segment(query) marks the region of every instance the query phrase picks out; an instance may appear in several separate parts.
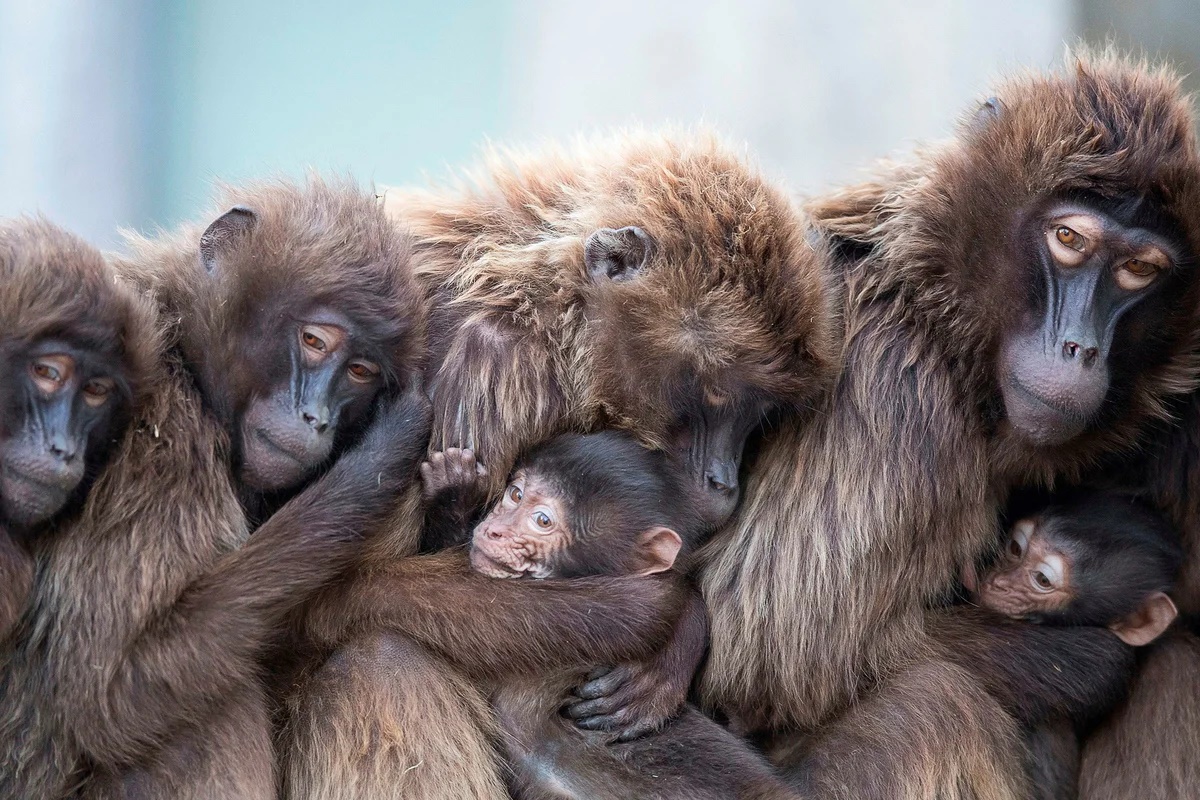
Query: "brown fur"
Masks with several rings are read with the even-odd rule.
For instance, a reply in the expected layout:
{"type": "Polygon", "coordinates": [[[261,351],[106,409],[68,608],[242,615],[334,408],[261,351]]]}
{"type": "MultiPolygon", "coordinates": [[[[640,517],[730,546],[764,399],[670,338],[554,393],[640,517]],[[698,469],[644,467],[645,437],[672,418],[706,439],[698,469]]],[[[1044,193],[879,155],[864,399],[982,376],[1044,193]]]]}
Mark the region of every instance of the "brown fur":
{"type": "MultiPolygon", "coordinates": [[[[435,414],[431,450],[471,446],[487,467],[497,493],[519,452],[557,433],[617,426],[630,429],[649,445],[665,447],[683,387],[694,375],[702,391],[740,399],[749,395],[790,411],[811,407],[836,370],[835,302],[819,256],[807,243],[790,200],[710,137],[636,134],[533,155],[507,151],[492,153],[474,182],[438,191],[388,191],[388,213],[415,236],[419,275],[432,302],[430,387],[435,414]],[[584,269],[584,242],[594,230],[641,226],[658,244],[646,272],[628,283],[597,286],[584,269]]],[[[387,785],[368,790],[353,774],[378,770],[348,757],[325,771],[321,784],[294,788],[298,796],[333,796],[341,786],[356,786],[362,795],[391,790],[387,785]]],[[[478,740],[485,732],[441,726],[432,730],[416,717],[404,717],[408,744],[417,753],[463,739],[478,740]]],[[[412,797],[433,797],[489,782],[468,764],[424,787],[410,787],[412,797]]],[[[322,720],[334,743],[362,724],[349,707],[338,716],[322,720]]],[[[629,610],[639,626],[671,621],[646,606],[629,610]]],[[[569,630],[549,638],[575,661],[569,630]]],[[[376,554],[385,558],[412,552],[410,540],[376,554]]],[[[544,626],[563,626],[569,615],[550,614],[544,626]]],[[[582,608],[588,596],[577,594],[563,605],[582,608]]],[[[429,645],[436,651],[449,645],[436,637],[429,645]]]]}
{"type": "Polygon", "coordinates": [[[522,581],[489,578],[471,570],[465,553],[450,551],[430,556],[411,557],[361,571],[354,582],[324,591],[307,618],[311,639],[328,648],[349,641],[304,683],[291,701],[291,723],[285,739],[285,781],[293,798],[398,797],[392,765],[425,764],[428,753],[465,752],[464,760],[437,760],[438,769],[416,769],[403,773],[404,798],[506,797],[492,749],[494,733],[490,717],[481,725],[479,692],[463,681],[489,686],[568,668],[584,672],[593,665],[648,658],[666,642],[685,604],[689,589],[678,576],[522,581]],[[391,647],[402,651],[401,664],[417,664],[410,672],[388,662],[391,647]],[[428,716],[432,706],[454,705],[458,697],[458,708],[428,716]]]}
{"type": "MultiPolygon", "coordinates": [[[[202,397],[184,368],[205,357],[244,376],[256,367],[230,353],[251,320],[233,315],[236,307],[261,308],[262,296],[226,297],[200,289],[197,228],[157,242],[134,241],[135,256],[118,268],[158,301],[163,319],[173,323],[165,340],[147,320],[130,332],[129,343],[141,351],[148,371],[130,429],[117,445],[111,465],[97,480],[80,517],[37,543],[38,577],[33,604],[1,679],[0,738],[13,744],[0,775],[0,795],[16,798],[58,797],[81,775],[83,796],[274,797],[274,757],[256,660],[286,612],[335,575],[355,555],[358,532],[375,522],[386,501],[410,477],[427,437],[427,418],[401,404],[321,478],[283,507],[251,537],[230,475],[228,431],[209,409],[220,408],[221,397],[202,397]]],[[[282,185],[242,191],[239,197],[259,209],[261,240],[253,240],[237,271],[258,276],[239,282],[233,273],[223,277],[240,290],[265,291],[263,274],[300,292],[345,292],[330,299],[369,297],[368,312],[378,307],[394,315],[413,294],[402,282],[397,296],[375,296],[406,263],[407,253],[375,206],[349,188],[328,188],[314,182],[307,190],[282,185]],[[363,251],[352,246],[365,227],[363,251]],[[356,269],[338,270],[342,257],[356,269]],[[359,215],[375,208],[373,222],[359,215]]],[[[409,354],[397,351],[397,369],[407,369],[409,354]]]]}
{"type": "MultiPolygon", "coordinates": [[[[1200,639],[1181,630],[1148,648],[1128,700],[1096,734],[1085,741],[1081,775],[1081,797],[1128,798],[1185,796],[1200,784],[1200,686],[1200,639]]],[[[1102,465],[1091,478],[1106,483],[1117,481],[1122,489],[1139,491],[1163,510],[1181,537],[1185,560],[1172,596],[1184,617],[1200,619],[1200,392],[1194,392],[1172,407],[1173,419],[1159,426],[1154,438],[1136,458],[1102,465]]]]}
{"type": "Polygon", "coordinates": [[[1189,389],[1193,376],[1198,282],[1190,278],[1161,324],[1161,343],[1113,393],[1095,426],[1064,446],[1039,451],[1018,440],[999,413],[994,364],[998,338],[1021,312],[1022,287],[990,267],[1007,231],[997,210],[1018,209],[1041,194],[1080,187],[1108,195],[1145,192],[1156,195],[1181,222],[1193,253],[1200,249],[1200,171],[1189,108],[1173,75],[1111,57],[1080,55],[1061,73],[1021,77],[999,88],[1004,113],[980,132],[972,129],[867,187],[812,205],[816,224],[854,241],[843,242],[847,365],[825,413],[806,425],[785,425],[768,439],[749,482],[738,518],[710,549],[701,580],[713,621],[713,646],[700,686],[704,700],[764,730],[808,732],[847,713],[828,730],[810,779],[846,797],[1021,797],[1020,761],[1013,724],[963,671],[922,652],[922,608],[947,587],[958,567],[993,540],[997,504],[1014,481],[1048,484],[1073,476],[1105,453],[1131,447],[1147,420],[1161,413],[1166,396],[1189,389]],[[874,768],[846,771],[838,756],[848,752],[874,768]]]}
{"type": "Polygon", "coordinates": [[[435,416],[432,448],[473,447],[497,484],[506,478],[517,452],[564,430],[588,431],[611,425],[630,429],[650,445],[664,447],[682,379],[695,375],[703,389],[734,398],[750,392],[789,408],[806,408],[826,388],[836,364],[833,300],[827,280],[787,198],[711,137],[638,134],[582,143],[574,150],[534,154],[495,150],[468,185],[437,191],[388,191],[387,211],[413,234],[420,259],[418,275],[435,302],[431,328],[431,386],[435,416]],[[584,239],[596,228],[641,226],[659,245],[646,274],[626,285],[596,287],[583,268],[584,239]]]}
{"type": "Polygon", "coordinates": [[[1194,796],[1200,784],[1200,760],[1197,755],[1200,744],[1200,638],[1179,629],[1151,645],[1126,703],[1085,742],[1080,770],[1079,797],[1084,800],[1133,800],[1137,798],[1180,798],[1194,796]]]}

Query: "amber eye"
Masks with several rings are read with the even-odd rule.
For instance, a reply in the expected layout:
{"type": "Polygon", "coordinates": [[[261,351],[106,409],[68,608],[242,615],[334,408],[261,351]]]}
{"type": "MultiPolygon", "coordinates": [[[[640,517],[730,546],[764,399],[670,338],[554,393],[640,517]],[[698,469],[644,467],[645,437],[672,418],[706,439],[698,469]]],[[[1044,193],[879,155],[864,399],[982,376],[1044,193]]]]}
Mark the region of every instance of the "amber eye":
{"type": "Polygon", "coordinates": [[[523,498],[523,492],[516,484],[510,486],[507,493],[508,497],[513,503],[520,503],[523,498]]]}
{"type": "Polygon", "coordinates": [[[1150,263],[1135,259],[1131,259],[1123,264],[1122,268],[1140,277],[1144,277],[1152,275],[1156,272],[1156,266],[1150,263]]]}
{"type": "Polygon", "coordinates": [[[84,399],[87,404],[93,407],[97,407],[103,405],[107,400],[114,388],[114,384],[111,380],[103,379],[95,379],[90,381],[83,387],[84,399]]]}
{"type": "Polygon", "coordinates": [[[42,380],[58,383],[61,381],[61,373],[56,367],[44,362],[36,362],[31,366],[31,370],[34,376],[42,380]]]}
{"type": "Polygon", "coordinates": [[[1084,246],[1084,238],[1072,229],[1066,226],[1058,226],[1055,232],[1055,236],[1060,243],[1075,250],[1082,250],[1084,246]]]}
{"type": "Polygon", "coordinates": [[[322,352],[326,351],[326,344],[324,340],[309,331],[302,331],[301,336],[303,344],[312,349],[322,352]]]}
{"type": "Polygon", "coordinates": [[[353,361],[348,365],[347,370],[351,377],[360,382],[368,382],[378,377],[381,371],[379,366],[371,362],[363,361],[353,361]]]}
{"type": "Polygon", "coordinates": [[[1039,570],[1033,573],[1033,580],[1037,588],[1044,591],[1051,589],[1053,585],[1050,579],[1047,577],[1045,573],[1039,570]]]}
{"type": "Polygon", "coordinates": [[[536,525],[543,530],[549,529],[552,525],[552,520],[546,513],[539,511],[532,515],[536,525]]]}

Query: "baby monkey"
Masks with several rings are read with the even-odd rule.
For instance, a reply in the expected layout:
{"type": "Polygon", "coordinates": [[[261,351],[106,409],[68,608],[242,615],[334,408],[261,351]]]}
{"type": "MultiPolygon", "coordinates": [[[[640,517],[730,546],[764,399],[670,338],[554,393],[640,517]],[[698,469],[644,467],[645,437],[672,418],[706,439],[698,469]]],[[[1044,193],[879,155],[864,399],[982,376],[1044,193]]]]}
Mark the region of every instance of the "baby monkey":
{"type": "Polygon", "coordinates": [[[531,451],[518,461],[502,497],[477,524],[471,525],[485,501],[486,468],[475,460],[472,451],[452,449],[435,454],[421,467],[427,510],[422,549],[433,550],[464,543],[470,536],[470,563],[477,572],[496,578],[564,578],[653,574],[671,569],[683,549],[691,549],[707,531],[665,454],[645,449],[625,433],[610,431],[590,435],[562,434],[531,451]]]}
{"type": "MultiPolygon", "coordinates": [[[[1049,687],[1063,687],[1048,692],[1049,707],[1070,707],[1070,697],[1105,696],[1105,673],[1128,679],[1133,667],[1132,658],[1093,670],[1093,651],[1089,640],[1069,635],[1067,628],[1082,633],[1080,627],[1105,628],[1130,647],[1147,646],[1167,629],[1179,613],[1169,594],[1183,560],[1176,534],[1161,516],[1121,495],[1091,492],[1069,497],[1013,524],[997,562],[977,578],[967,573],[963,580],[975,604],[1006,617],[1046,626],[1064,626],[1062,634],[1052,639],[1021,637],[996,626],[990,632],[1006,643],[993,656],[1009,663],[998,671],[981,666],[982,671],[1016,676],[1017,688],[1029,698],[1049,687]]],[[[1023,719],[1027,732],[1027,764],[1034,798],[1076,797],[1079,759],[1077,730],[1106,709],[1080,705],[1069,713],[1055,713],[1042,720],[1023,719]]],[[[997,674],[996,684],[1012,682],[997,674]]]]}
{"type": "Polygon", "coordinates": [[[1006,616],[1040,624],[1106,627],[1131,647],[1145,646],[1162,634],[1179,613],[1168,595],[1181,565],[1182,554],[1174,531],[1160,515],[1117,494],[1087,493],[1067,499],[1013,525],[998,562],[976,580],[970,574],[964,580],[975,604],[1006,616]]]}
{"type": "MultiPolygon", "coordinates": [[[[467,449],[434,454],[422,467],[427,512],[423,549],[432,550],[469,542],[469,561],[474,571],[499,579],[563,579],[648,575],[669,571],[710,532],[677,468],[667,455],[644,448],[626,432],[610,431],[587,435],[565,434],[547,441],[518,460],[503,495],[477,523],[478,511],[485,503],[486,470],[467,449]]],[[[525,675],[490,688],[510,764],[513,795],[524,800],[567,795],[599,798],[645,796],[652,783],[655,797],[756,797],[765,785],[779,790],[766,762],[741,741],[684,703],[690,683],[707,647],[708,623],[703,601],[693,589],[668,645],[647,664],[627,664],[580,674],[525,675]],[[645,736],[670,720],[675,747],[645,736]],[[603,733],[595,740],[583,730],[603,733]]]]}

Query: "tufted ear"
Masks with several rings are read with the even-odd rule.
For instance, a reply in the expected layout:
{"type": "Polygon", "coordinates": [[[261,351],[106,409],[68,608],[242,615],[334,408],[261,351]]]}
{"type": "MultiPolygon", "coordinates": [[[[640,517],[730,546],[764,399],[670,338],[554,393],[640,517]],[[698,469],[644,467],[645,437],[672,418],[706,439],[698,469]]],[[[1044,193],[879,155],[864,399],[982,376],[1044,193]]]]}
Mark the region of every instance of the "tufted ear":
{"type": "Polygon", "coordinates": [[[205,269],[210,273],[214,272],[220,256],[237,244],[240,239],[253,230],[257,223],[257,214],[248,207],[234,206],[211,223],[200,237],[200,256],[205,269]]]}
{"type": "Polygon", "coordinates": [[[1144,646],[1152,642],[1166,630],[1178,614],[1175,604],[1165,593],[1155,592],[1145,599],[1139,607],[1128,615],[1110,624],[1109,628],[1124,642],[1134,647],[1144,646]]]}
{"type": "Polygon", "coordinates": [[[602,228],[592,233],[585,242],[585,265],[588,273],[593,281],[611,280],[617,282],[629,281],[636,277],[647,264],[653,252],[654,242],[646,232],[634,225],[618,229],[602,228]]]}

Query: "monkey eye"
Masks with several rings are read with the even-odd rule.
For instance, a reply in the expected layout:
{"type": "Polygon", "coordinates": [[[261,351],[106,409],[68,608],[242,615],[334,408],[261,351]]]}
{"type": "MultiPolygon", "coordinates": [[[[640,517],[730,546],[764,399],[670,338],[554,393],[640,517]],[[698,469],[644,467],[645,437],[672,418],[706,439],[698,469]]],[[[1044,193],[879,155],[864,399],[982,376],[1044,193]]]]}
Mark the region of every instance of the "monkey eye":
{"type": "Polygon", "coordinates": [[[1055,230],[1055,238],[1062,244],[1075,250],[1082,251],[1086,243],[1085,238],[1071,228],[1064,225],[1059,225],[1055,230]]]}
{"type": "Polygon", "coordinates": [[[378,365],[372,362],[363,360],[352,361],[348,366],[347,370],[352,379],[361,383],[367,383],[372,381],[380,375],[381,369],[378,365]]]}
{"type": "Polygon", "coordinates": [[[1021,542],[1015,537],[1009,540],[1007,551],[1013,556],[1019,558],[1023,555],[1023,548],[1021,542]]]}
{"type": "Polygon", "coordinates": [[[1152,262],[1139,259],[1129,259],[1118,266],[1115,272],[1115,279],[1118,285],[1127,291],[1134,291],[1144,288],[1154,281],[1162,267],[1152,262]]]}
{"type": "Polygon", "coordinates": [[[99,378],[88,381],[83,388],[84,399],[85,403],[92,407],[99,407],[106,403],[116,384],[111,379],[103,378],[99,378]]]}
{"type": "Polygon", "coordinates": [[[1048,591],[1053,588],[1053,583],[1046,573],[1040,570],[1037,570],[1032,573],[1032,577],[1035,588],[1041,591],[1048,591]]]}
{"type": "Polygon", "coordinates": [[[301,340],[304,345],[319,352],[325,352],[327,348],[325,341],[320,337],[308,330],[302,330],[301,335],[301,340]]]}
{"type": "Polygon", "coordinates": [[[47,394],[52,394],[60,390],[73,374],[74,362],[70,356],[54,354],[40,357],[30,363],[29,370],[31,376],[38,389],[47,394]]]}
{"type": "Polygon", "coordinates": [[[506,495],[508,500],[515,504],[519,504],[523,498],[523,493],[520,487],[513,483],[508,489],[506,495]]]}
{"type": "Polygon", "coordinates": [[[553,524],[551,517],[543,511],[538,511],[534,513],[533,518],[536,525],[543,530],[547,530],[551,528],[553,524]]]}

